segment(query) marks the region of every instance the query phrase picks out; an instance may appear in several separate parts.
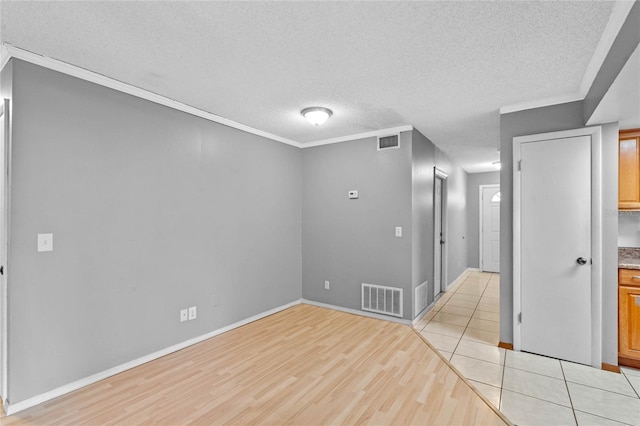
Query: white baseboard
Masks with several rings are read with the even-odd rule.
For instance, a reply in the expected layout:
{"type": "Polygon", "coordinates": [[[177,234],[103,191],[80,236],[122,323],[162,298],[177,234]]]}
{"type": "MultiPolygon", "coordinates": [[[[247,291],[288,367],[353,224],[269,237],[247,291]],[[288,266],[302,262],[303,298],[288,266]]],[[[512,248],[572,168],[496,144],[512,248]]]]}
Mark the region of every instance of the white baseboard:
{"type": "Polygon", "coordinates": [[[226,332],[276,313],[296,305],[302,303],[302,298],[289,303],[269,310],[224,327],[166,348],[84,378],[16,403],[8,403],[8,401],[4,401],[4,410],[7,415],[11,415],[26,409],[94,383],[109,377],[172,353],[193,345],[226,332]]]}
{"type": "Polygon", "coordinates": [[[405,325],[411,325],[411,321],[409,320],[387,316],[349,308],[314,301],[306,299],[301,299],[301,303],[335,310],[353,314],[387,321],[399,323],[405,325]]]}
{"type": "Polygon", "coordinates": [[[435,299],[435,300],[419,313],[417,317],[413,320],[411,324],[415,327],[416,324],[431,310],[437,301],[440,297],[440,295],[438,295],[435,299]]]}
{"type": "MultiPolygon", "coordinates": [[[[448,285],[444,291],[445,292],[457,286],[460,282],[464,281],[469,273],[479,271],[478,268],[466,268],[457,278],[448,285]]],[[[436,296],[433,302],[422,311],[416,317],[411,323],[413,327],[430,311],[442,295],[442,293],[436,296]]]]}
{"type": "Polygon", "coordinates": [[[445,292],[448,291],[453,288],[465,279],[469,273],[474,272],[479,272],[479,268],[466,268],[457,278],[448,285],[446,287],[444,290],[445,292]]]}

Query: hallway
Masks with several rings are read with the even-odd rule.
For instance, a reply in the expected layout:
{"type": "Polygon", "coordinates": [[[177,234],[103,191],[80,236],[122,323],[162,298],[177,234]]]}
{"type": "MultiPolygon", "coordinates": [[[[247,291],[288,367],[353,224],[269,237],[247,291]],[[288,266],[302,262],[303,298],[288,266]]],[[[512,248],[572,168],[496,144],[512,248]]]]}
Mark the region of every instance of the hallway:
{"type": "Polygon", "coordinates": [[[475,271],[464,273],[436,303],[434,308],[414,326],[432,345],[486,397],[512,421],[520,426],[546,424],[578,425],[640,425],[640,370],[623,368],[621,374],[596,369],[587,366],[522,352],[516,352],[496,347],[499,340],[499,274],[485,273],[475,271]]]}

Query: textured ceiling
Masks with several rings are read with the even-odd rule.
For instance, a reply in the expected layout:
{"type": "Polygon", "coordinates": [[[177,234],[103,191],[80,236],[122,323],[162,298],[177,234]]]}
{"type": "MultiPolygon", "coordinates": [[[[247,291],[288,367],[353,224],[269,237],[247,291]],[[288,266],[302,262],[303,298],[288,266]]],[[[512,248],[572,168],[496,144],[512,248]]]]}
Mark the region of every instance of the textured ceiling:
{"type": "Polygon", "coordinates": [[[612,2],[164,2],[1,2],[1,40],[14,46],[82,67],[247,125],[303,143],[409,124],[416,128],[470,172],[481,171],[498,158],[500,106],[576,93],[611,13],[612,2]],[[298,111],[314,104],[331,108],[335,113],[324,126],[314,127],[305,122],[298,111]]]}

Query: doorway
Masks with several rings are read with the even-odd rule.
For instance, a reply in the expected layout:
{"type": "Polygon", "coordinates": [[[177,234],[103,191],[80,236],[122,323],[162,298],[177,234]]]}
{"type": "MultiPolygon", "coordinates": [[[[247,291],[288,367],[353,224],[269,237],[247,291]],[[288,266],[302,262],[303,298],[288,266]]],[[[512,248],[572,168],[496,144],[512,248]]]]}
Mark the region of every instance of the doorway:
{"type": "Polygon", "coordinates": [[[514,206],[514,349],[599,367],[601,358],[601,247],[601,226],[600,153],[601,139],[599,127],[573,130],[514,138],[514,206]]]}
{"type": "Polygon", "coordinates": [[[479,266],[481,271],[498,273],[500,270],[500,204],[501,196],[499,184],[479,185],[479,230],[479,266]]]}
{"type": "Polygon", "coordinates": [[[446,251],[446,186],[447,174],[440,170],[434,167],[434,281],[434,300],[442,291],[446,289],[446,258],[447,260],[446,251]]]}

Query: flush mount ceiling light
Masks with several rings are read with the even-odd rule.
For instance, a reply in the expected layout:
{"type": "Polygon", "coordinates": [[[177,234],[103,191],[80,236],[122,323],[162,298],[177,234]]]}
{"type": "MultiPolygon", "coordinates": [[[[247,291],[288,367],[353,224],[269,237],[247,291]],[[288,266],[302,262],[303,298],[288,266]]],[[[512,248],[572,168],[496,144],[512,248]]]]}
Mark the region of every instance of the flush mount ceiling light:
{"type": "Polygon", "coordinates": [[[491,163],[493,167],[497,169],[498,170],[502,169],[501,168],[501,162],[499,161],[495,161],[491,163]]]}
{"type": "Polygon", "coordinates": [[[322,124],[327,121],[328,118],[332,115],[332,111],[330,109],[322,107],[309,107],[311,108],[306,108],[301,111],[301,113],[311,124],[318,125],[322,124]]]}

